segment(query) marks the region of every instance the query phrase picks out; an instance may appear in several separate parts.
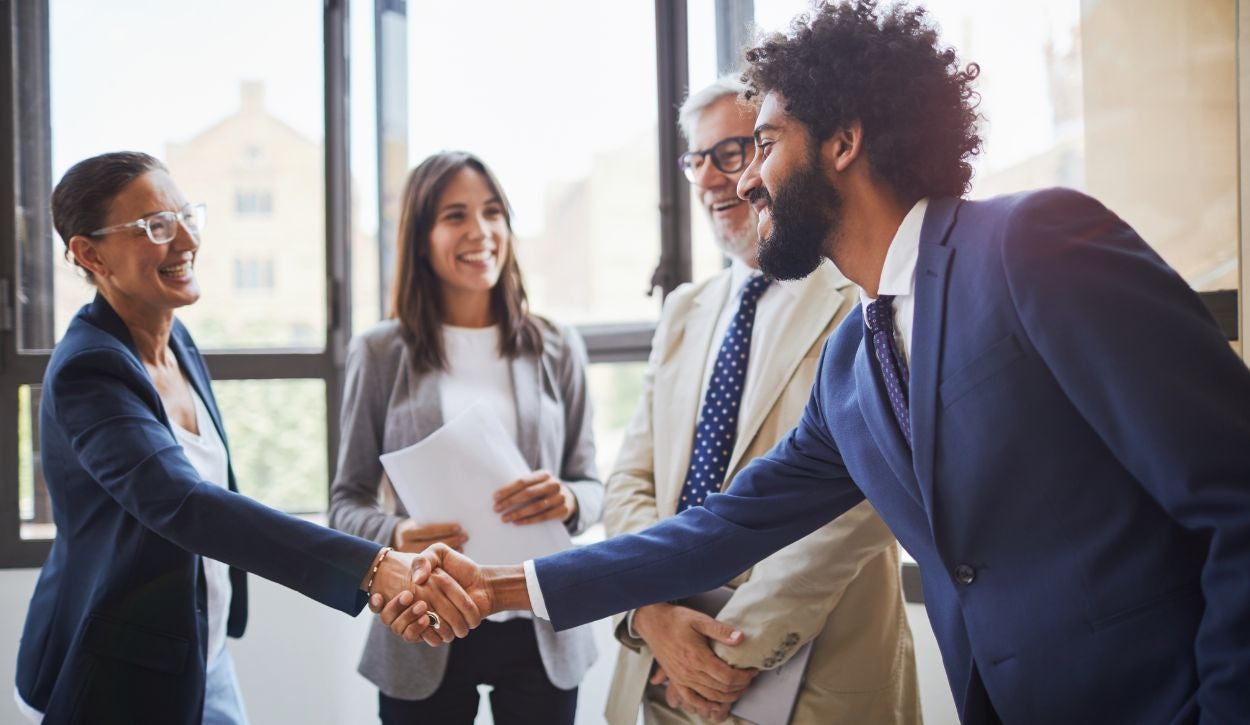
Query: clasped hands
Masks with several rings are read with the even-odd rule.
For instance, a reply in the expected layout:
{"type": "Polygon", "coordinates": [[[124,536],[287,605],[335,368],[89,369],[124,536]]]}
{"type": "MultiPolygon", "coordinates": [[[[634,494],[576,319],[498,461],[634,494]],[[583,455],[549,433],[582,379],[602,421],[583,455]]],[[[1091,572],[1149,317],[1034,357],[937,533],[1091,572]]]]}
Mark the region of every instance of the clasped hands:
{"type": "MultiPolygon", "coordinates": [[[[381,567],[368,605],[391,630],[408,641],[437,646],[465,636],[489,614],[507,609],[530,609],[521,567],[481,567],[461,553],[469,537],[454,523],[418,525],[409,518],[396,526],[391,542],[395,550],[387,559],[393,559],[384,580],[381,567]],[[431,626],[430,611],[437,613],[438,626],[431,626]]],[[[577,500],[568,487],[545,471],[536,471],[498,489],[493,496],[493,507],[505,523],[528,525],[550,520],[569,521],[577,512],[577,500]]]]}

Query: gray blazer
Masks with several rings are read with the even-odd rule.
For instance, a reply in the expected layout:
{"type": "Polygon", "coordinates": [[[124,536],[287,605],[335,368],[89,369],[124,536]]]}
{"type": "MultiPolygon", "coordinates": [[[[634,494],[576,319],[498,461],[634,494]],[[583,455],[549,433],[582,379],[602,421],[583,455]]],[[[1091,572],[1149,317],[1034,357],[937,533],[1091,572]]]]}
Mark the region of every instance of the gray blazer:
{"type": "MultiPolygon", "coordinates": [[[[385,544],[390,542],[395,525],[408,515],[397,500],[394,513],[386,511],[378,499],[384,473],[378,455],[413,445],[439,428],[443,422],[439,393],[440,372],[415,374],[397,322],[388,319],[353,339],[349,347],[341,424],[341,444],[328,517],[331,527],[385,544]]],[[[585,372],[588,356],[576,331],[539,322],[545,343],[541,357],[521,356],[510,363],[518,418],[519,449],[533,470],[546,469],[568,485],[577,498],[578,512],[567,528],[575,535],[601,519],[604,492],[597,472],[585,372]]],[[[390,697],[422,700],[435,692],[444,677],[450,647],[433,648],[404,642],[374,618],[358,671],[390,697]]],[[[556,633],[547,620],[533,620],[540,652],[549,681],[564,690],[576,687],[597,656],[590,629],[584,626],[556,633]]]]}

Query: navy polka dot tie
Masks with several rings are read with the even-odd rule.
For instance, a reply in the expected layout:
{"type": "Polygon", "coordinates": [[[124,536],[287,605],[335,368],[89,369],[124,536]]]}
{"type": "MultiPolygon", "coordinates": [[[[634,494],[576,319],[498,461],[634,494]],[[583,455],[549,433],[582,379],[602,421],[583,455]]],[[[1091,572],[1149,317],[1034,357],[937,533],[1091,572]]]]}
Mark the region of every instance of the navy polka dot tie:
{"type": "Polygon", "coordinates": [[[740,305],[723,338],[707,388],[695,433],[690,463],[677,508],[678,512],[703,503],[707,495],[720,491],[735,444],[739,411],[749,358],[752,329],[758,300],[771,282],[758,274],[743,284],[740,305]]]}
{"type": "Polygon", "coordinates": [[[896,420],[909,448],[912,446],[908,400],[909,375],[906,363],[898,351],[894,333],[892,301],[895,297],[888,295],[881,295],[877,300],[869,304],[865,311],[865,322],[870,332],[875,355],[880,367],[892,409],[896,420]]]}

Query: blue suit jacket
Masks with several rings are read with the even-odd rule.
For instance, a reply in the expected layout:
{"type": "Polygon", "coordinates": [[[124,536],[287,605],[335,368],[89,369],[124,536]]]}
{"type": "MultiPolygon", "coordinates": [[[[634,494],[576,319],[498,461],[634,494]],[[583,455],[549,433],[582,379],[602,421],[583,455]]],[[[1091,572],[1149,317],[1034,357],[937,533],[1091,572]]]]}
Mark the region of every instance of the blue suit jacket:
{"type": "MultiPolygon", "coordinates": [[[[175,439],[160,398],[138,356],[126,326],[101,296],[78,313],[52,355],[44,378],[40,406],[41,459],[58,531],[32,597],[18,654],[17,689],[25,701],[46,713],[44,723],[200,723],[205,681],[206,595],[200,555],[229,563],[233,593],[227,633],[240,637],[247,617],[246,569],[352,615],[366,603],[358,584],[377,552],[377,545],[275,511],[237,493],[232,471],[228,489],[201,480],[175,439]]],[[[218,433],[226,440],[205,364],[184,327],[176,322],[169,342],[180,365],[209,410],[218,433]]]]}
{"type": "Polygon", "coordinates": [[[1006,723],[1138,723],[1244,719],[1250,712],[1250,376],[1191,289],[1126,224],[1094,200],[1072,191],[1050,190],[975,202],[933,200],[925,217],[917,267],[910,396],[915,448],[910,456],[890,410],[857,309],[828,340],[808,408],[798,425],[776,448],[741,472],[727,492],[647,531],[539,560],[536,567],[546,604],[558,628],[711,588],[867,497],[921,567],[927,606],[962,720],[986,723],[991,705],[1006,723]]]}

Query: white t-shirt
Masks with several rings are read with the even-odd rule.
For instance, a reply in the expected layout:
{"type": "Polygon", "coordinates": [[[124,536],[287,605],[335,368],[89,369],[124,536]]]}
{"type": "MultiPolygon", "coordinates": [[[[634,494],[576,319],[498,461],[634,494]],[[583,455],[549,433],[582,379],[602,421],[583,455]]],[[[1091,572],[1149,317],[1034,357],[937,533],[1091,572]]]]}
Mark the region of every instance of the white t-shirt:
{"type": "MultiPolygon", "coordinates": [[[[205,405],[198,395],[193,392],[192,396],[195,405],[198,436],[184,429],[171,419],[172,429],[187,458],[204,481],[226,488],[228,480],[228,456],[223,442],[217,431],[205,405]]],[[[225,645],[227,620],[232,596],[228,565],[203,556],[207,594],[208,620],[207,665],[211,665],[220,654],[225,645]]]]}
{"type": "MultiPolygon", "coordinates": [[[[518,419],[510,361],[499,353],[499,327],[469,328],[444,325],[443,330],[447,367],[441,377],[439,387],[440,401],[444,422],[449,421],[478,401],[483,402],[500,421],[515,444],[518,440],[518,419]]],[[[530,618],[528,612],[500,612],[487,618],[492,621],[505,621],[517,618],[530,618]]]]}

